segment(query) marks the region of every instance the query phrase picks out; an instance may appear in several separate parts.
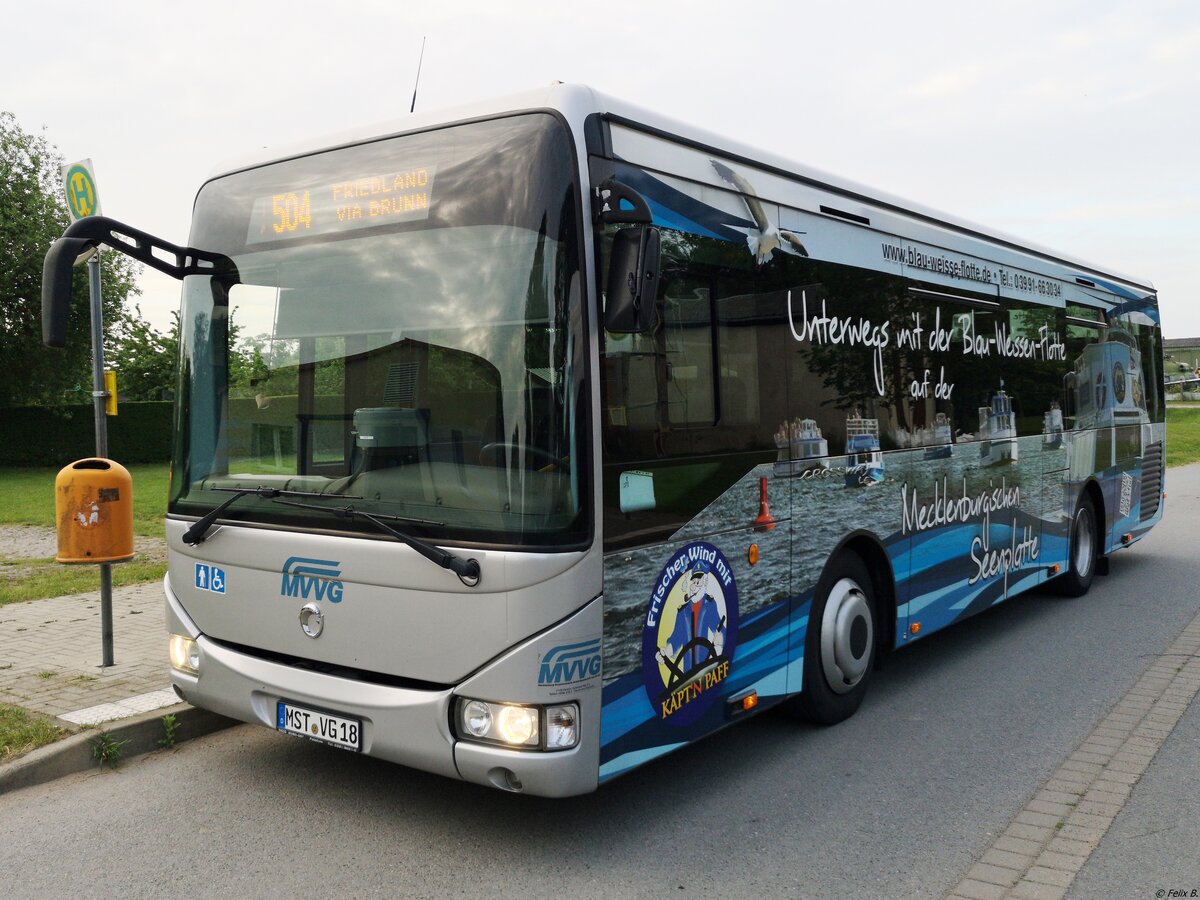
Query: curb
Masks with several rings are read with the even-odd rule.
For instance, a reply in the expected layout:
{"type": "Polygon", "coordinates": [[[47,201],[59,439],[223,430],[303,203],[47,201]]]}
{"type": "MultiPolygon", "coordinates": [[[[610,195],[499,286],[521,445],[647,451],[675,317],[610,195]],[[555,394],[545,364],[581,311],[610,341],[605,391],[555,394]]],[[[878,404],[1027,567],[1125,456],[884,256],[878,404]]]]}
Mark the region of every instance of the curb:
{"type": "Polygon", "coordinates": [[[126,760],[158,748],[158,742],[164,735],[161,719],[167,714],[175,715],[177,722],[175,745],[240,723],[207,710],[181,703],[124,719],[102,724],[97,728],[77,733],[57,742],[33,751],[9,763],[0,765],[0,795],[22,788],[33,786],[80,772],[98,768],[91,743],[100,733],[107,733],[117,740],[129,741],[122,749],[121,758],[126,760]]]}

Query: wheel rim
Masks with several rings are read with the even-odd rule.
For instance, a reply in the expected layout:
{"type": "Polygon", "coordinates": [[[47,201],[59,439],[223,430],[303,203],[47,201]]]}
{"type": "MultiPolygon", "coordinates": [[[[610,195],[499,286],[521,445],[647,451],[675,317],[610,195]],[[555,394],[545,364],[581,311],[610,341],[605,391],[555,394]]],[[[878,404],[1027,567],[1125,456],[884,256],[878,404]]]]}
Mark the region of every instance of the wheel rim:
{"type": "Polygon", "coordinates": [[[1074,532],[1074,555],[1073,562],[1076,573],[1084,578],[1089,574],[1092,564],[1094,549],[1094,529],[1092,525],[1092,517],[1089,509],[1085,507],[1080,509],[1076,517],[1074,532]]]}
{"type": "Polygon", "coordinates": [[[821,625],[821,664],[827,682],[833,691],[840,694],[848,693],[863,679],[870,661],[873,642],[873,627],[870,607],[865,592],[853,579],[843,578],[834,585],[826,602],[821,625]]]}

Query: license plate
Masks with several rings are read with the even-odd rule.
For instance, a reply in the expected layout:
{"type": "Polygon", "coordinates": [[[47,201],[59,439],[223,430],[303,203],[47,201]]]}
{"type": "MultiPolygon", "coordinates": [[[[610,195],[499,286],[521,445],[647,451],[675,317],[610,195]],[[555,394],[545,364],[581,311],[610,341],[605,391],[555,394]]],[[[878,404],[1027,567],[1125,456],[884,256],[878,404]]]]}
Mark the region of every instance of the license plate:
{"type": "Polygon", "coordinates": [[[282,732],[306,737],[312,740],[355,751],[360,750],[362,729],[361,720],[344,717],[296,706],[292,704],[280,701],[277,705],[277,728],[282,732]]]}

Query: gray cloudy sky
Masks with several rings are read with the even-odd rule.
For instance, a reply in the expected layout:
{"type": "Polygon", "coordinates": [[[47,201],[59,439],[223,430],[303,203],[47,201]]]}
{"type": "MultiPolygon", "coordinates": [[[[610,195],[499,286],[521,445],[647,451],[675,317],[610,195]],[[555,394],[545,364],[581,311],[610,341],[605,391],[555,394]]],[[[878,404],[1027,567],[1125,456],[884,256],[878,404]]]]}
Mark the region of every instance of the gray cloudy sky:
{"type": "MultiPolygon", "coordinates": [[[[27,131],[42,128],[69,161],[90,157],[96,166],[104,213],[177,243],[185,243],[192,198],[219,160],[407,113],[422,35],[428,37],[417,108],[427,110],[535,87],[553,80],[576,81],[788,157],[1156,284],[1168,338],[1200,335],[1200,307],[1193,294],[1200,277],[1200,5],[1193,0],[955,2],[951,0],[791,2],[569,2],[453,0],[449,2],[225,2],[5,3],[6,45],[0,57],[0,108],[14,112],[27,131]]],[[[142,311],[161,328],[178,302],[178,283],[152,272],[143,277],[142,311]]]]}

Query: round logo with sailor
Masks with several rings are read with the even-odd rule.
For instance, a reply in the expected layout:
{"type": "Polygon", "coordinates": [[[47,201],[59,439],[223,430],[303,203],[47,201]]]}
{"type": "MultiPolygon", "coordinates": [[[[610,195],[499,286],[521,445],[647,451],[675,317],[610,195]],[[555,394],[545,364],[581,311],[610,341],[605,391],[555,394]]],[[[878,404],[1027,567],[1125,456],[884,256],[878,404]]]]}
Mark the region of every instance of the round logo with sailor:
{"type": "Polygon", "coordinates": [[[738,611],[737,589],[732,567],[715,545],[695,541],[678,550],[661,570],[649,602],[643,632],[643,673],[648,699],[661,720],[674,725],[687,725],[697,720],[721,693],[729,674],[737,637],[738,611]]]}

